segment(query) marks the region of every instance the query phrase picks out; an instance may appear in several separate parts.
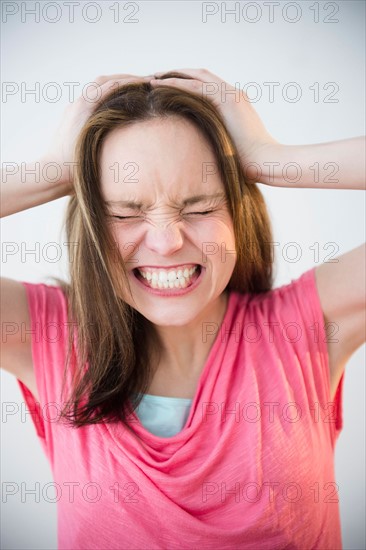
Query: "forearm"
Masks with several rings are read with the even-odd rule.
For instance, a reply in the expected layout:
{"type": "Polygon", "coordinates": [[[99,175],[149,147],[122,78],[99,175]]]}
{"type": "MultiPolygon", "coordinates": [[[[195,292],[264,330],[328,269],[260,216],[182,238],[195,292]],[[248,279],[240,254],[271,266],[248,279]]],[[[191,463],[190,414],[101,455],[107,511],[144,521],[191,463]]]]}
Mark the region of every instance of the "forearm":
{"type": "MultiPolygon", "coordinates": [[[[255,168],[257,172],[256,181],[273,186],[288,187],[334,189],[365,189],[365,136],[324,143],[307,145],[285,145],[279,144],[271,145],[258,152],[255,168]]],[[[254,170],[254,165],[249,168],[254,170]]]]}
{"type": "Polygon", "coordinates": [[[3,163],[3,169],[1,173],[1,186],[0,217],[4,217],[57,199],[63,196],[70,194],[71,187],[70,182],[58,181],[58,171],[56,166],[47,166],[47,163],[41,159],[35,162],[25,164],[3,163]]]}

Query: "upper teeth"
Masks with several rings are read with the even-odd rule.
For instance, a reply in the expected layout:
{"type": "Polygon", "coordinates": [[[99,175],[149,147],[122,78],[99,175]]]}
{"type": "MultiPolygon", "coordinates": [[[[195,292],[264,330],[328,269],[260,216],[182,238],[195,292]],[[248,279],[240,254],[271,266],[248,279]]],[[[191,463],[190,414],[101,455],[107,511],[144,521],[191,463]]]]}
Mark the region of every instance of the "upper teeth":
{"type": "Polygon", "coordinates": [[[187,279],[192,275],[197,268],[197,265],[189,269],[188,268],[175,270],[165,270],[161,269],[158,271],[147,270],[138,269],[142,276],[148,280],[148,281],[152,280],[157,282],[159,281],[163,283],[166,282],[173,282],[182,278],[183,277],[187,279]]]}

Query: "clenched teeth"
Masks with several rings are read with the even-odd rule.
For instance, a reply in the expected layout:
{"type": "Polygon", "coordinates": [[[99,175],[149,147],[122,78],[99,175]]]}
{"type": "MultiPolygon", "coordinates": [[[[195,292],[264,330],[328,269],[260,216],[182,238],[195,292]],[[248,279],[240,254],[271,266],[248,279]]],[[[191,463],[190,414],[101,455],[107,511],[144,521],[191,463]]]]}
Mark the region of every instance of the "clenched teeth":
{"type": "Polygon", "coordinates": [[[185,288],[189,283],[193,273],[197,270],[198,266],[197,265],[189,269],[188,268],[175,270],[159,270],[157,271],[137,269],[140,274],[151,287],[160,289],[185,288]]]}

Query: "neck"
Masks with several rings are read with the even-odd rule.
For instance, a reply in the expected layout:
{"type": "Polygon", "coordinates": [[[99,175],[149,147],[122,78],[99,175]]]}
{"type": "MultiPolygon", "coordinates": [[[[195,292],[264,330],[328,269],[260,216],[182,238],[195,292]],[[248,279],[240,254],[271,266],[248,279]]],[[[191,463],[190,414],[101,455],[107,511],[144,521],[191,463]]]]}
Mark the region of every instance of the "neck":
{"type": "Polygon", "coordinates": [[[160,344],[161,353],[158,368],[163,371],[177,378],[181,377],[185,379],[196,376],[200,371],[205,363],[213,344],[226,312],[228,303],[228,292],[223,292],[213,303],[188,325],[163,327],[154,325],[158,340],[160,344]]]}

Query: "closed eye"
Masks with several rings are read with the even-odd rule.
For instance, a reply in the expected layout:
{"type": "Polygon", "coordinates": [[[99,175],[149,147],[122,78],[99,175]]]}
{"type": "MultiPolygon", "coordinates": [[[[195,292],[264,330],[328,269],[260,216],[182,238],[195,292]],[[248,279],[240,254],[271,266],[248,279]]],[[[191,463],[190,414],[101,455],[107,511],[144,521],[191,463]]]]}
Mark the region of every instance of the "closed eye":
{"type": "MultiPolygon", "coordinates": [[[[141,216],[123,216],[113,215],[112,218],[115,218],[121,220],[132,220],[141,219],[141,216]]],[[[195,212],[188,212],[183,215],[201,215],[203,216],[208,214],[214,211],[213,209],[211,210],[195,212]]]]}
{"type": "Polygon", "coordinates": [[[137,219],[140,217],[138,216],[117,216],[115,215],[111,217],[116,218],[122,220],[137,219]]]}
{"type": "Polygon", "coordinates": [[[195,212],[189,212],[184,215],[205,215],[210,213],[214,211],[212,210],[207,210],[209,211],[195,212]]]}

